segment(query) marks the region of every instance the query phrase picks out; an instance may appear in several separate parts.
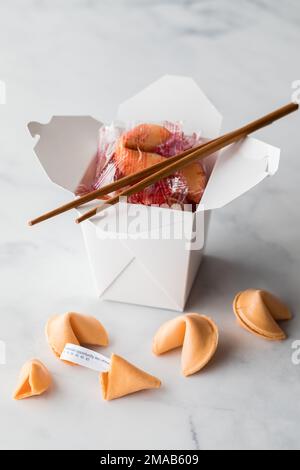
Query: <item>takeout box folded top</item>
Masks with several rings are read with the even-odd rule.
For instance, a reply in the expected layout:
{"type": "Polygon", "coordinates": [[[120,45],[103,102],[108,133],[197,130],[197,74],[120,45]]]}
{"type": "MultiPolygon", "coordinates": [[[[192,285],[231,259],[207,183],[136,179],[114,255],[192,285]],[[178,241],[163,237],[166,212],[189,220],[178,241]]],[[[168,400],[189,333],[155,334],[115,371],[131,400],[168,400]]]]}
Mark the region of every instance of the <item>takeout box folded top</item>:
{"type": "MultiPolygon", "coordinates": [[[[134,125],[138,122],[181,122],[185,133],[200,132],[204,138],[213,139],[220,134],[222,116],[197,85],[190,77],[166,75],[120,105],[116,117],[116,121],[134,125]]],[[[89,173],[92,179],[95,169],[99,129],[104,124],[91,116],[54,116],[47,125],[32,121],[28,126],[32,137],[40,136],[34,149],[49,178],[58,185],[74,193],[83,176],[89,173]]],[[[267,176],[276,173],[279,163],[280,149],[251,137],[247,138],[220,151],[217,157],[213,155],[206,158],[209,180],[200,204],[197,211],[209,210],[222,207],[246,192],[260,182],[267,176]]],[[[93,222],[100,231],[103,219],[94,218],[93,222]]],[[[140,208],[147,218],[148,207],[140,208]]],[[[193,217],[193,214],[181,214],[186,218],[193,217]]],[[[158,211],[167,209],[153,208],[158,211]]]]}

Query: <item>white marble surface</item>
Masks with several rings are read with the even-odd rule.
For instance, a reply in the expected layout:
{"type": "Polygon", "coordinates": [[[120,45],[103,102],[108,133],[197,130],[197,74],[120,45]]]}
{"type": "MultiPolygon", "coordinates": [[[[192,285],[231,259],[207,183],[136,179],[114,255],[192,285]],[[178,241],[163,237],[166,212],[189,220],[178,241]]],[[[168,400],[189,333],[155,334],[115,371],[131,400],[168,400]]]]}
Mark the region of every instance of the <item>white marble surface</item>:
{"type": "Polygon", "coordinates": [[[113,116],[118,103],[163,74],[173,73],[193,75],[225,116],[225,128],[230,129],[290,100],[292,81],[299,79],[300,6],[298,0],[216,1],[127,0],[21,1],[0,2],[0,79],[7,83],[7,105],[0,105],[0,283],[0,338],[7,345],[7,364],[0,366],[0,448],[163,449],[276,449],[299,448],[299,426],[300,368],[291,363],[291,343],[300,337],[299,181],[299,114],[260,132],[259,137],[283,148],[280,172],[240,199],[214,214],[206,257],[186,309],[211,315],[218,322],[221,332],[220,348],[214,360],[203,372],[188,379],[181,377],[179,371],[180,351],[157,359],[150,353],[151,337],[161,322],[173,317],[175,313],[125,305],[99,302],[95,297],[80,232],[73,222],[72,213],[31,230],[26,225],[27,219],[66,200],[68,196],[50,184],[35,158],[25,123],[32,119],[46,121],[54,114],[90,114],[108,120],[113,116]],[[88,370],[66,367],[53,357],[44,339],[44,325],[50,314],[74,310],[96,315],[105,324],[111,335],[110,351],[117,352],[162,378],[164,385],[162,390],[139,394],[108,403],[102,401],[96,375],[88,370]],[[279,344],[269,343],[248,334],[237,326],[231,310],[231,303],[235,292],[248,287],[268,288],[283,297],[291,306],[295,319],[285,326],[290,338],[279,344]],[[33,355],[47,363],[54,375],[55,387],[52,393],[38,399],[16,402],[11,399],[20,366],[33,355]]]}

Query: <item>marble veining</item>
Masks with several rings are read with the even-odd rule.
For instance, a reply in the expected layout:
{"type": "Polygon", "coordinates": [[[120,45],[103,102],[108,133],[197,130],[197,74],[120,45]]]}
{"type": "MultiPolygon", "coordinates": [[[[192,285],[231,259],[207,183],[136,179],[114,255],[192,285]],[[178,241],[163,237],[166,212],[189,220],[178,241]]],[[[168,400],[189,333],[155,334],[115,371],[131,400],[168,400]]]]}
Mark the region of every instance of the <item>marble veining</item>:
{"type": "Polygon", "coordinates": [[[197,432],[195,428],[195,427],[192,416],[189,416],[189,420],[190,430],[192,441],[194,445],[194,450],[200,450],[199,442],[197,432]]]}
{"type": "Polygon", "coordinates": [[[214,359],[204,371],[187,379],[180,376],[180,351],[157,358],[151,354],[151,339],[159,325],[174,316],[172,312],[99,301],[96,297],[80,232],[73,222],[74,214],[67,214],[33,229],[25,225],[28,219],[67,200],[69,196],[49,182],[33,153],[34,142],[25,127],[29,120],[48,122],[53,114],[87,114],[108,121],[114,117],[117,104],[165,73],[192,75],[224,114],[224,130],[231,129],[290,100],[294,81],[299,79],[300,6],[298,0],[209,0],[70,0],[63,2],[56,0],[13,0],[0,3],[0,79],[6,82],[7,102],[0,105],[0,340],[6,343],[6,365],[0,365],[0,449],[71,449],[299,449],[299,425],[300,367],[292,363],[292,342],[300,338],[299,243],[299,121],[299,114],[260,131],[259,138],[283,148],[279,173],[213,215],[205,260],[201,266],[186,309],[212,316],[220,328],[220,346],[214,359]],[[102,402],[97,374],[87,370],[66,367],[53,357],[44,338],[44,324],[50,315],[70,310],[96,315],[110,332],[111,343],[105,353],[117,352],[162,379],[164,387],[110,403],[102,402]],[[293,320],[284,326],[289,339],[279,344],[265,342],[238,328],[230,305],[236,292],[249,287],[261,287],[275,292],[288,302],[294,314],[293,320]],[[55,384],[53,392],[38,399],[15,403],[11,398],[21,364],[31,357],[41,358],[53,373],[55,384]]]}

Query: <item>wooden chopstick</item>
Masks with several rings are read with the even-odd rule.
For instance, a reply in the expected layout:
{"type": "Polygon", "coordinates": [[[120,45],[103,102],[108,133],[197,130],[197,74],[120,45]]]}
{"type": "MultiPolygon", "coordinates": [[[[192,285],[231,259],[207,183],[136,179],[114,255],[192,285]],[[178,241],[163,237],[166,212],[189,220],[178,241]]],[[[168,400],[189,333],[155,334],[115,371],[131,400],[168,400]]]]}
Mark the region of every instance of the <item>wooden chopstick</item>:
{"type": "Polygon", "coordinates": [[[157,171],[162,169],[186,156],[194,151],[203,147],[217,139],[204,143],[196,147],[187,150],[170,158],[167,158],[163,161],[155,164],[140,171],[120,179],[105,186],[80,197],[50,211],[45,213],[38,217],[28,222],[28,225],[32,226],[56,216],[72,209],[80,206],[97,198],[99,198],[124,187],[129,186],[157,171]]]}
{"type": "Polygon", "coordinates": [[[151,175],[133,185],[116,196],[109,199],[103,204],[99,205],[88,211],[76,219],[76,222],[79,223],[95,215],[106,208],[107,208],[107,204],[112,206],[118,202],[120,197],[126,197],[136,193],[179,170],[184,167],[193,162],[206,157],[211,154],[216,152],[227,146],[256,131],[293,112],[299,108],[299,105],[295,103],[290,103],[244,126],[219,138],[212,142],[210,142],[199,149],[194,150],[189,154],[172,163],[151,175]]]}

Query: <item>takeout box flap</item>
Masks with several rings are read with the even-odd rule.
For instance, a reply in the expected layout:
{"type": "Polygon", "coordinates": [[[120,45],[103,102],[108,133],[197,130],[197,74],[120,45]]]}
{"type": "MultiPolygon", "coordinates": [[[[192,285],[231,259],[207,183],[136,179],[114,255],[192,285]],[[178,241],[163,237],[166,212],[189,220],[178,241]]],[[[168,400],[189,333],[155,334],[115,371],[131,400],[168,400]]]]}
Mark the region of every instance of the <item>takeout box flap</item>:
{"type": "Polygon", "coordinates": [[[125,272],[116,279],[114,283],[112,283],[101,297],[105,300],[109,300],[153,307],[178,311],[182,313],[184,306],[184,302],[181,302],[181,299],[171,298],[167,293],[149,273],[137,259],[134,259],[132,263],[127,267],[125,272]]]}
{"type": "Polygon", "coordinates": [[[115,280],[123,273],[126,268],[133,260],[133,254],[124,246],[120,240],[106,238],[106,239],[99,240],[95,226],[90,220],[80,225],[81,227],[88,255],[89,262],[94,275],[94,279],[98,293],[102,295],[115,280]]]}
{"type": "MultiPolygon", "coordinates": [[[[139,268],[149,280],[149,285],[162,291],[162,295],[172,303],[174,308],[179,308],[183,306],[185,301],[186,286],[190,265],[190,258],[194,255],[193,251],[189,250],[184,239],[156,239],[142,240],[128,239],[122,243],[132,252],[136,264],[139,268]]],[[[121,282],[119,277],[116,284],[121,282]]]]}
{"type": "Polygon", "coordinates": [[[200,204],[198,210],[209,210],[223,207],[255,186],[265,178],[274,175],[278,170],[280,158],[280,149],[256,139],[248,137],[240,141],[231,145],[220,152],[212,172],[200,204]]]}
{"type": "Polygon", "coordinates": [[[165,75],[138,93],[121,104],[118,111],[118,119],[127,123],[148,122],[160,122],[165,121],[178,122],[182,122],[183,128],[186,133],[200,132],[205,138],[214,138],[218,136],[220,132],[222,120],[222,116],[192,78],[183,76],[165,75]]]}
{"type": "Polygon", "coordinates": [[[96,162],[99,129],[103,123],[89,116],[53,116],[47,125],[37,122],[29,122],[28,127],[32,137],[39,137],[34,149],[37,156],[48,176],[53,182],[74,193],[79,183],[88,171],[92,172],[96,162]]]}
{"type": "Polygon", "coordinates": [[[89,221],[81,225],[91,266],[94,276],[98,293],[103,299],[120,301],[132,303],[140,303],[155,307],[167,308],[178,311],[182,310],[196,274],[200,263],[203,250],[204,237],[198,251],[188,250],[185,239],[134,239],[130,238],[113,240],[89,221]]]}

